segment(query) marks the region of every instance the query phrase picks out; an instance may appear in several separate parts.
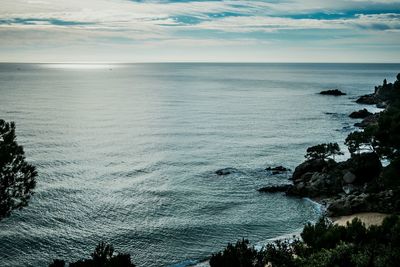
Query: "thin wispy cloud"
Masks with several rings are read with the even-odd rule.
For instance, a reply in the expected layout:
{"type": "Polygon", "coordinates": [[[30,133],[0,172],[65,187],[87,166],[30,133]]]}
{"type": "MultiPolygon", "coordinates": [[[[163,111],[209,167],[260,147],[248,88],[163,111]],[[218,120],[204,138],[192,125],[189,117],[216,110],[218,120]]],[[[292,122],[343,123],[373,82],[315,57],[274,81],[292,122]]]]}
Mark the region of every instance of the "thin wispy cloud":
{"type": "MultiPolygon", "coordinates": [[[[237,54],[239,47],[242,53],[247,53],[239,43],[251,41],[251,46],[261,48],[267,46],[291,47],[290,43],[297,42],[299,46],[308,39],[322,42],[328,46],[333,34],[337,40],[360,36],[360,43],[377,35],[397,35],[400,28],[400,1],[386,0],[364,1],[360,0],[344,1],[301,1],[297,0],[287,1],[140,1],[114,0],[59,1],[39,0],[7,0],[2,2],[0,13],[0,47],[4,48],[0,55],[5,59],[18,56],[23,46],[34,55],[36,47],[50,47],[63,53],[60,57],[63,61],[69,54],[72,59],[76,51],[71,47],[112,46],[116,47],[124,46],[123,53],[129,52],[128,46],[148,52],[148,47],[158,47],[162,44],[164,49],[176,50],[183,45],[192,44],[191,53],[198,47],[199,51],[206,47],[211,50],[214,45],[217,52],[221,45],[233,44],[232,54],[237,54]],[[63,51],[56,48],[64,47],[63,51]],[[15,44],[19,45],[13,50],[15,44]]],[[[189,60],[191,55],[185,54],[176,59],[179,60],[185,57],[189,60]]],[[[385,38],[381,42],[382,46],[387,45],[385,38]]],[[[388,39],[392,46],[393,36],[388,39]]],[[[42,55],[37,48],[38,57],[42,55]]],[[[400,41],[400,35],[394,39],[400,41]]],[[[216,58],[215,61],[224,60],[216,58]]],[[[166,50],[162,54],[168,54],[166,50]]]]}

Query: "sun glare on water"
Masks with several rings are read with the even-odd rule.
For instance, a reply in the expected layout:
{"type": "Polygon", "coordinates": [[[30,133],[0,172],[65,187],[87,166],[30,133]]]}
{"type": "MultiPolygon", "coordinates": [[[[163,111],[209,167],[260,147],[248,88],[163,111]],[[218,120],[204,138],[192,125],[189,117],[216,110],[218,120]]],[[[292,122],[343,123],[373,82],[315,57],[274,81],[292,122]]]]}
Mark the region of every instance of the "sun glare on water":
{"type": "Polygon", "coordinates": [[[59,69],[80,69],[84,70],[84,69],[88,70],[97,69],[112,69],[118,67],[117,65],[113,64],[106,64],[98,63],[100,64],[92,63],[50,63],[52,64],[47,64],[41,65],[46,68],[59,69]]]}

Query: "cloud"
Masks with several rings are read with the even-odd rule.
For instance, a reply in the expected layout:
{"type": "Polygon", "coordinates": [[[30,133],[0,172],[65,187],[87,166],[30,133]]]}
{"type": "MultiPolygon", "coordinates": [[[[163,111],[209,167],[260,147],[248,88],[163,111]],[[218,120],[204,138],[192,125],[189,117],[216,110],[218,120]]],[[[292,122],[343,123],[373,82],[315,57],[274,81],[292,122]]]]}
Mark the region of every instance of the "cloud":
{"type": "MultiPolygon", "coordinates": [[[[321,40],[344,39],[356,36],[367,36],[372,37],[382,33],[396,35],[400,29],[400,0],[343,0],[331,1],[309,0],[271,0],[267,1],[257,0],[234,0],[213,1],[167,0],[141,1],[119,0],[3,0],[0,12],[0,48],[5,47],[12,50],[12,46],[40,47],[61,46],[86,46],[119,44],[125,46],[177,47],[181,45],[187,47],[238,46],[242,43],[263,46],[276,42],[282,44],[305,42],[309,40],[321,40]]],[[[381,38],[382,46],[386,44],[386,38],[381,38]]],[[[353,38],[352,43],[358,43],[353,38]]]]}
{"type": "Polygon", "coordinates": [[[284,17],[257,16],[237,17],[229,17],[211,21],[206,21],[195,25],[187,26],[193,29],[214,30],[230,32],[255,32],[259,31],[263,32],[267,32],[283,30],[314,29],[353,29],[384,30],[393,30],[400,29],[400,14],[394,14],[373,14],[369,15],[357,14],[354,18],[334,19],[296,19],[284,17]]]}

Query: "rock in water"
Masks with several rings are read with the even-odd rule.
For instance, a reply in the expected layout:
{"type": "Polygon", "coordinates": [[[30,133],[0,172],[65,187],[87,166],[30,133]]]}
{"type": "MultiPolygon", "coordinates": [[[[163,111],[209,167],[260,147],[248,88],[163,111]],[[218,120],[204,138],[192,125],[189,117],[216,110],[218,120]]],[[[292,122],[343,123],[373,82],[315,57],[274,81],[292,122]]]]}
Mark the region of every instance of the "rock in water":
{"type": "Polygon", "coordinates": [[[284,185],[278,185],[268,186],[258,189],[259,192],[267,193],[271,193],[286,192],[293,186],[291,185],[286,184],[284,185]]]}
{"type": "Polygon", "coordinates": [[[351,118],[358,118],[362,119],[367,117],[371,115],[372,115],[372,113],[368,111],[368,110],[364,108],[364,109],[357,111],[352,112],[349,116],[351,118]]]}
{"type": "Polygon", "coordinates": [[[221,176],[228,175],[232,173],[234,173],[238,171],[234,168],[223,168],[225,169],[220,169],[215,172],[216,174],[221,176]]]}
{"type": "Polygon", "coordinates": [[[268,167],[264,170],[269,171],[273,172],[272,173],[272,175],[280,174],[281,173],[290,171],[290,169],[288,168],[286,168],[282,166],[278,166],[274,167],[268,167]]]}
{"type": "Polygon", "coordinates": [[[374,95],[376,94],[367,94],[369,95],[364,95],[360,97],[355,101],[360,104],[365,104],[370,105],[377,104],[381,101],[374,95]]]}
{"type": "Polygon", "coordinates": [[[370,115],[366,117],[361,121],[363,122],[355,123],[354,126],[362,128],[365,128],[370,125],[377,124],[379,119],[379,113],[375,113],[375,114],[370,115]]]}
{"type": "Polygon", "coordinates": [[[322,95],[328,95],[337,96],[346,95],[346,93],[344,93],[337,89],[332,89],[334,90],[330,90],[322,91],[319,93],[322,95]]]}
{"type": "Polygon", "coordinates": [[[327,162],[326,162],[322,159],[317,159],[315,160],[309,160],[302,163],[298,166],[295,169],[293,174],[292,179],[295,180],[301,179],[304,174],[311,172],[320,172],[324,168],[327,166],[327,162]]]}

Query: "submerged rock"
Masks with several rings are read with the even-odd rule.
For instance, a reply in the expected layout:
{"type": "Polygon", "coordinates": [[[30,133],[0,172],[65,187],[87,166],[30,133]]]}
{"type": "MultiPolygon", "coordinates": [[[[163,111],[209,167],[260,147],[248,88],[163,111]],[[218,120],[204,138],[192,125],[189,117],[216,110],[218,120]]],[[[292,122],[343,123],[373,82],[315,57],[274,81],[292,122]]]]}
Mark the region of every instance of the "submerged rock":
{"type": "Polygon", "coordinates": [[[223,168],[225,169],[220,169],[214,172],[216,173],[216,174],[221,176],[228,175],[232,173],[238,172],[237,171],[237,169],[233,168],[223,168]]]}
{"type": "Polygon", "coordinates": [[[323,95],[328,95],[337,96],[346,95],[346,93],[344,93],[337,89],[333,89],[331,90],[321,91],[320,94],[323,95]]]}
{"type": "Polygon", "coordinates": [[[349,116],[351,118],[360,118],[362,119],[367,117],[368,116],[372,115],[372,113],[368,111],[368,110],[364,108],[364,109],[357,111],[352,112],[349,116]]]}
{"type": "Polygon", "coordinates": [[[281,173],[291,171],[289,168],[286,168],[282,166],[278,166],[274,167],[268,167],[264,170],[272,172],[272,175],[280,174],[281,173]]]}
{"type": "Polygon", "coordinates": [[[286,185],[276,185],[268,186],[258,189],[259,192],[267,193],[271,193],[286,192],[293,186],[289,184],[284,184],[286,185]]]}

